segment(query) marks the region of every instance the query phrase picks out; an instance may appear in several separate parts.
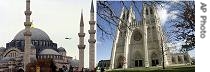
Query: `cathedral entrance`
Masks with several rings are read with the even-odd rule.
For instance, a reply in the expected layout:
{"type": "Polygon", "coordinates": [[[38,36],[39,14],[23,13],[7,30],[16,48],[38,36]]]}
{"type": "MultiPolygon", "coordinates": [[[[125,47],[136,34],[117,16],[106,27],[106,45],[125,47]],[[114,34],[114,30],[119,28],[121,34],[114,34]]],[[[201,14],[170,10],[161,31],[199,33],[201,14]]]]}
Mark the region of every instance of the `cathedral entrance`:
{"type": "Polygon", "coordinates": [[[157,53],[152,53],[151,56],[151,66],[155,66],[159,65],[159,55],[158,57],[157,53]]]}
{"type": "Polygon", "coordinates": [[[143,65],[143,60],[135,60],[135,67],[142,67],[143,65]]]}
{"type": "Polygon", "coordinates": [[[118,59],[118,63],[117,68],[123,68],[124,61],[124,57],[122,56],[121,55],[118,59]]]}
{"type": "Polygon", "coordinates": [[[157,66],[159,63],[157,59],[153,60],[152,61],[152,66],[157,66]]]}

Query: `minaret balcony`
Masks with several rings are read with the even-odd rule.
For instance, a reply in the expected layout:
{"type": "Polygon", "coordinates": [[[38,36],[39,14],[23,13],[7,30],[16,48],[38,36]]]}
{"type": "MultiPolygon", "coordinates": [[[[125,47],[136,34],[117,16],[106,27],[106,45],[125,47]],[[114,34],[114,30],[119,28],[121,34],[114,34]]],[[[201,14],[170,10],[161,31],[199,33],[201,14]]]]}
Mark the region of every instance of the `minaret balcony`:
{"type": "Polygon", "coordinates": [[[31,26],[32,22],[24,22],[24,25],[27,26],[31,26]]]}
{"type": "Polygon", "coordinates": [[[89,21],[90,26],[91,25],[95,25],[95,21],[89,21]]]}
{"type": "Polygon", "coordinates": [[[84,37],[85,35],[85,33],[78,33],[79,38],[80,37],[84,37]]]}
{"type": "Polygon", "coordinates": [[[94,39],[88,39],[88,42],[91,43],[95,43],[97,41],[94,39]]]}
{"type": "Polygon", "coordinates": [[[25,15],[31,15],[32,13],[32,11],[26,10],[25,13],[25,15]]]}
{"type": "Polygon", "coordinates": [[[85,49],[85,46],[87,45],[78,45],[78,48],[81,49],[85,49]]]}
{"type": "Polygon", "coordinates": [[[89,34],[95,34],[96,32],[96,30],[88,30],[89,34]]]}

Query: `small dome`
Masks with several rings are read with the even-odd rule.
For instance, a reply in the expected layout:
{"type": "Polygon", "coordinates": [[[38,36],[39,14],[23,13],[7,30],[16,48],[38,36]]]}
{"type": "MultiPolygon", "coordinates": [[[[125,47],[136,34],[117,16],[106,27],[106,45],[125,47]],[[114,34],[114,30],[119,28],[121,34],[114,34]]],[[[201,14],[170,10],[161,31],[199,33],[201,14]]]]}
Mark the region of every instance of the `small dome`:
{"type": "Polygon", "coordinates": [[[58,52],[52,49],[45,49],[41,51],[40,54],[48,55],[52,54],[50,55],[60,55],[58,52]]]}
{"type": "Polygon", "coordinates": [[[2,52],[7,48],[4,47],[0,47],[0,52],[2,52]]]}
{"type": "Polygon", "coordinates": [[[58,50],[58,52],[66,52],[66,51],[63,47],[59,47],[58,50]]]}
{"type": "MultiPolygon", "coordinates": [[[[31,34],[32,32],[31,40],[50,40],[49,36],[43,31],[41,29],[35,28],[30,28],[31,34]]],[[[25,29],[22,30],[15,36],[13,40],[24,40],[24,35],[25,29]]]]}

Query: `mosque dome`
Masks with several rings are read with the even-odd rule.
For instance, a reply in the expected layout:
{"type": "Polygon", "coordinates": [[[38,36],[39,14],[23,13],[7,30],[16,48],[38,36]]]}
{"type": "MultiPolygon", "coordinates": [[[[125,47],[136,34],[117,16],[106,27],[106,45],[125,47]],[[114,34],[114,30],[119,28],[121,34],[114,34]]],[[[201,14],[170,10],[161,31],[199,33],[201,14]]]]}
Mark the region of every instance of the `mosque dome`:
{"type": "Polygon", "coordinates": [[[4,47],[0,47],[0,52],[2,52],[7,48],[4,47]]]}
{"type": "Polygon", "coordinates": [[[66,52],[66,51],[63,47],[59,47],[58,50],[58,52],[66,52]]]}
{"type": "Polygon", "coordinates": [[[60,55],[58,52],[52,49],[45,49],[41,51],[40,54],[47,55],[60,55]]]}
{"type": "MultiPolygon", "coordinates": [[[[41,29],[35,28],[30,28],[31,34],[32,32],[31,40],[50,40],[49,36],[43,31],[41,29]]],[[[24,40],[24,35],[25,29],[22,30],[15,36],[13,40],[24,40]]]]}

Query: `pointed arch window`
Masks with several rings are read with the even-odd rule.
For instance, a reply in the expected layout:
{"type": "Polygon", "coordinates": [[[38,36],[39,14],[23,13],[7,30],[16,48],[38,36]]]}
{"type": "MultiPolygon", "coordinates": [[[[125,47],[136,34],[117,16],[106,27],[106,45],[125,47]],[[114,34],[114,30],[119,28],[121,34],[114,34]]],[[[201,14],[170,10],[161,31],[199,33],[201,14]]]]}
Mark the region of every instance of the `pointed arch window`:
{"type": "Polygon", "coordinates": [[[148,9],[146,7],[146,15],[148,15],[148,9]]]}
{"type": "Polygon", "coordinates": [[[142,38],[142,36],[140,32],[138,31],[134,31],[133,36],[134,34],[134,40],[136,41],[140,41],[142,38]]]}
{"type": "Polygon", "coordinates": [[[150,14],[153,14],[153,9],[154,8],[150,7],[150,14]]]}

